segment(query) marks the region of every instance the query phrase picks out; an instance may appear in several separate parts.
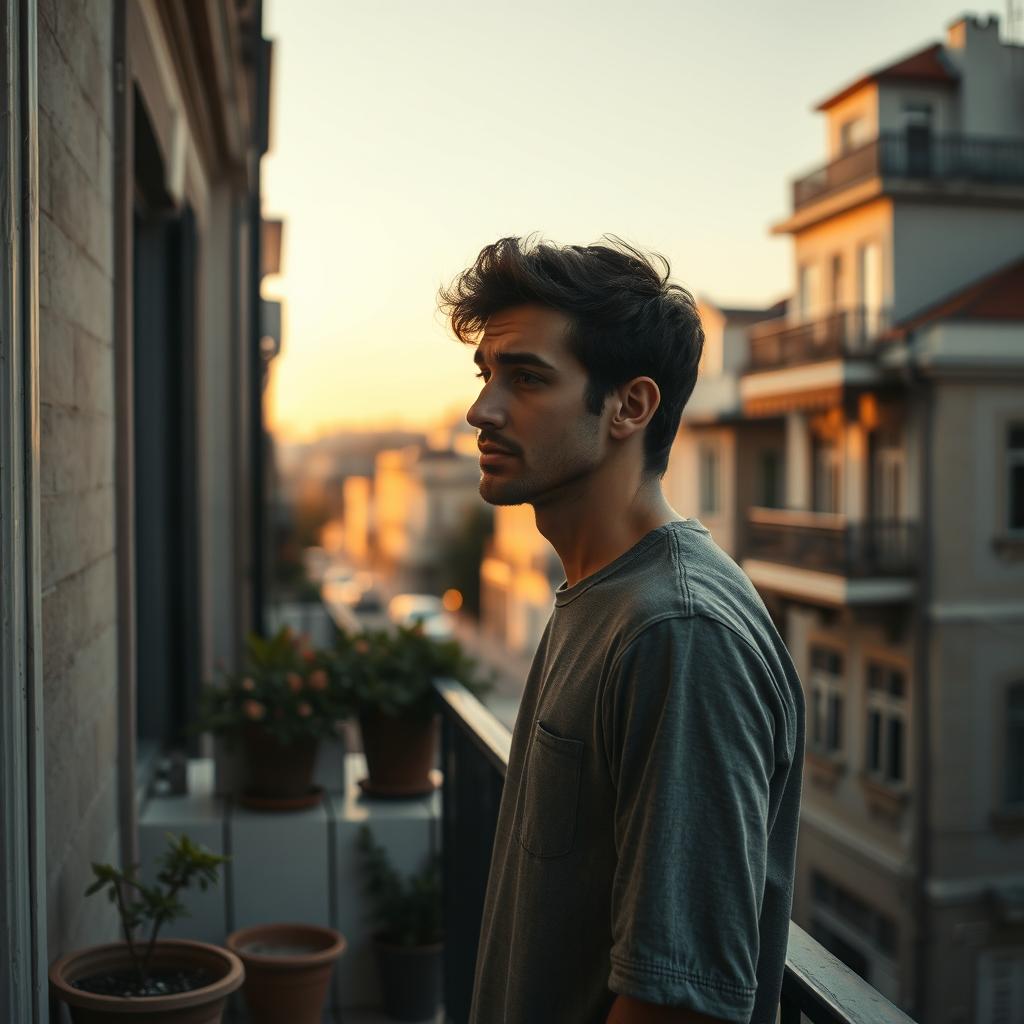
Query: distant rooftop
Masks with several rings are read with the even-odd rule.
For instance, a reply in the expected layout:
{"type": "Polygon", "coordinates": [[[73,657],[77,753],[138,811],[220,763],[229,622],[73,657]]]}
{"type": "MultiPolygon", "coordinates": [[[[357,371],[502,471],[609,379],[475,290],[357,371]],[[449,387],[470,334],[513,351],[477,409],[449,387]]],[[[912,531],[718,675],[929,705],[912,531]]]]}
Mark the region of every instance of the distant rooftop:
{"type": "Polygon", "coordinates": [[[779,317],[785,314],[788,306],[788,298],[784,298],[765,308],[715,306],[718,311],[731,322],[737,324],[751,324],[779,317]]]}
{"type": "Polygon", "coordinates": [[[924,82],[954,87],[958,84],[959,77],[944,58],[942,44],[936,43],[899,60],[866,74],[820,103],[815,109],[819,111],[826,111],[870,83],[884,81],[905,81],[924,82]]]}
{"type": "Polygon", "coordinates": [[[1012,262],[908,318],[894,328],[889,336],[895,338],[903,337],[907,334],[931,323],[943,320],[978,321],[1011,321],[1024,320],[1024,256],[1012,262]]]}

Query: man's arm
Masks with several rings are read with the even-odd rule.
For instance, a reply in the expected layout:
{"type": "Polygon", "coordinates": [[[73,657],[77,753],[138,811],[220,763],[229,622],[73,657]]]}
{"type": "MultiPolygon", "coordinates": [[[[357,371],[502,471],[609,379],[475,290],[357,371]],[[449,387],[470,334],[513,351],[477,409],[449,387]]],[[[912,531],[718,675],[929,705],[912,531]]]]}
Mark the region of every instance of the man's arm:
{"type": "Polygon", "coordinates": [[[608,988],[635,1001],[616,1005],[608,1023],[748,1021],[756,1004],[760,947],[759,912],[766,883],[770,784],[775,768],[776,724],[782,714],[774,682],[759,653],[717,620],[701,618],[659,620],[634,639],[611,668],[602,706],[605,752],[616,789],[614,831],[617,860],[612,892],[608,988]]]}
{"type": "Polygon", "coordinates": [[[722,1018],[712,1017],[686,1008],[663,1006],[641,1001],[628,996],[618,995],[607,1018],[607,1024],[725,1024],[722,1018]]]}

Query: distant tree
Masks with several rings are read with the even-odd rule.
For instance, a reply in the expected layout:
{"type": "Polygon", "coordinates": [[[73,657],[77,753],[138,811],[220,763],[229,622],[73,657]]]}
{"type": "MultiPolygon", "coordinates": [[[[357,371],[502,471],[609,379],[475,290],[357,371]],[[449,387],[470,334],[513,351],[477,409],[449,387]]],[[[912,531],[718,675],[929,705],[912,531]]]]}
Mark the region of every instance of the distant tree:
{"type": "Polygon", "coordinates": [[[320,545],[320,532],[330,517],[331,511],[328,496],[322,488],[314,487],[306,487],[295,502],[293,510],[295,529],[295,540],[300,548],[320,545]]]}
{"type": "Polygon", "coordinates": [[[463,600],[462,609],[478,618],[480,613],[480,574],[486,543],[493,533],[493,511],[488,505],[468,509],[459,525],[443,536],[439,544],[439,560],[437,579],[442,590],[453,588],[461,592],[463,600]]]}

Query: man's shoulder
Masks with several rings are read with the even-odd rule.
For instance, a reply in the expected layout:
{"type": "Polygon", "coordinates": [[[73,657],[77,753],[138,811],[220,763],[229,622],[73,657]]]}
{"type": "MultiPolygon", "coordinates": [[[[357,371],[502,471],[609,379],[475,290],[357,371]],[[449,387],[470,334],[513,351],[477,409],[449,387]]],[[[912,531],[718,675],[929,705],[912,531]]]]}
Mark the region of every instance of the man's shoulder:
{"type": "Polygon", "coordinates": [[[627,571],[610,578],[603,599],[621,610],[635,627],[670,618],[710,618],[738,629],[757,628],[770,621],[762,600],[743,570],[714,540],[709,531],[693,519],[670,524],[655,543],[651,544],[627,571]]]}

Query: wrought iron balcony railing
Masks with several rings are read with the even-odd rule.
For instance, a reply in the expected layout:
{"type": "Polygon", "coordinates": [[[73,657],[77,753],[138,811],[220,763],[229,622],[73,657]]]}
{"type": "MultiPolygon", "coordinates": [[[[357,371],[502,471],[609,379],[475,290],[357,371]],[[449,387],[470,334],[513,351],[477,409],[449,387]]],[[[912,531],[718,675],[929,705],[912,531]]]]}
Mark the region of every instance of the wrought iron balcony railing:
{"type": "Polygon", "coordinates": [[[850,525],[842,515],[778,509],[751,508],[748,513],[747,529],[743,553],[745,557],[854,578],[905,576],[915,572],[917,561],[917,523],[902,520],[872,520],[850,525]]]}
{"type": "MultiPolygon", "coordinates": [[[[443,879],[446,940],[444,977],[446,1015],[451,1024],[464,1024],[468,1019],[488,869],[511,740],[508,730],[458,682],[442,681],[435,684],[443,723],[443,879]]],[[[910,1018],[791,921],[787,959],[780,1005],[780,1024],[915,1024],[910,1018]]]]}
{"type": "Polygon", "coordinates": [[[909,181],[959,181],[984,185],[1024,185],[1024,141],[964,135],[933,135],[926,131],[918,133],[882,133],[875,139],[846,153],[793,182],[793,205],[796,210],[862,181],[877,177],[909,181]]]}
{"type": "Polygon", "coordinates": [[[877,338],[888,327],[889,317],[885,310],[857,307],[833,312],[825,316],[797,324],[789,324],[770,321],[750,329],[748,373],[835,359],[868,357],[873,354],[877,338]]]}

